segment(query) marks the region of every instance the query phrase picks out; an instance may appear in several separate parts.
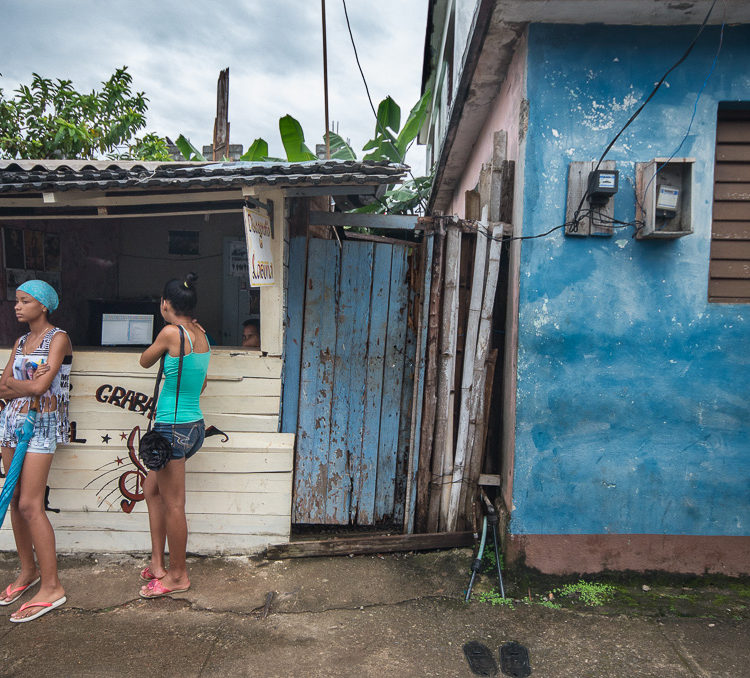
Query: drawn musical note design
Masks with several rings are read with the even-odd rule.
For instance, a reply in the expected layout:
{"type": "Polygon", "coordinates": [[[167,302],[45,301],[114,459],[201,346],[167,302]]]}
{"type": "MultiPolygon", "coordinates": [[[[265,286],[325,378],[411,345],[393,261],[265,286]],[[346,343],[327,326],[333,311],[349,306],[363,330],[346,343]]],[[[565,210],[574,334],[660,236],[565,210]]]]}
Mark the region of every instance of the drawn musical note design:
{"type": "Polygon", "coordinates": [[[117,456],[114,461],[110,462],[96,470],[107,469],[87,484],[84,489],[100,479],[107,478],[97,494],[98,504],[98,509],[106,502],[108,506],[105,510],[110,510],[118,505],[107,502],[109,497],[116,492],[120,493],[122,498],[119,504],[120,509],[126,513],[131,513],[137,502],[144,499],[143,484],[148,471],[141,463],[137,454],[137,446],[140,439],[140,426],[135,426],[127,437],[126,444],[128,452],[127,457],[117,456]],[[126,466],[123,473],[122,466],[126,466]]]}
{"type": "Polygon", "coordinates": [[[131,513],[136,503],[144,499],[143,486],[143,482],[148,472],[146,468],[142,465],[137,455],[135,445],[136,435],[140,439],[140,429],[137,425],[131,432],[127,440],[127,445],[129,453],[129,457],[136,468],[135,470],[129,470],[122,474],[119,479],[118,484],[120,491],[124,498],[120,501],[120,506],[125,513],[131,513]],[[128,487],[128,480],[132,475],[134,486],[128,487]]]}

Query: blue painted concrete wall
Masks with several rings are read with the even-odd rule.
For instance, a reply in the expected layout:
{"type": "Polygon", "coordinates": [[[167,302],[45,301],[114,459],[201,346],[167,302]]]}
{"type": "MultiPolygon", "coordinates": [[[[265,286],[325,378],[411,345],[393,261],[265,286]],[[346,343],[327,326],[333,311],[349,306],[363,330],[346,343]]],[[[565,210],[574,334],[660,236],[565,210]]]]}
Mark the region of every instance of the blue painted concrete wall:
{"type": "MultiPolygon", "coordinates": [[[[695,158],[693,191],[694,234],[675,241],[635,241],[629,228],[609,238],[566,238],[559,230],[553,236],[522,242],[516,448],[511,532],[518,534],[578,534],[633,533],[704,535],[750,535],[750,305],[709,305],[707,295],[716,114],[719,100],[750,100],[750,29],[727,27],[719,62],[698,103],[696,120],[678,156],[695,158]]],[[[697,28],[531,26],[529,37],[527,92],[530,108],[525,158],[524,235],[542,232],[565,221],[568,163],[596,158],[694,36],[697,28]]],[[[609,154],[622,172],[614,216],[625,221],[634,219],[634,162],[670,155],[686,132],[696,95],[710,69],[718,44],[719,28],[707,29],[687,61],[677,69],[609,154]]]]}

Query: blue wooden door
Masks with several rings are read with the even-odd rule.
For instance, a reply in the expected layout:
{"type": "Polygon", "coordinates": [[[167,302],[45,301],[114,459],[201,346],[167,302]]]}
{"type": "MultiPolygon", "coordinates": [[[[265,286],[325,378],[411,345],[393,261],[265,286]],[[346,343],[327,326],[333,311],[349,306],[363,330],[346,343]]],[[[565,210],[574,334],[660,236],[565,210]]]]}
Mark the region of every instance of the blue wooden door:
{"type": "Polygon", "coordinates": [[[297,433],[293,512],[294,523],[371,525],[402,520],[411,397],[414,354],[413,332],[408,323],[410,247],[360,241],[338,241],[310,238],[308,245],[306,276],[303,271],[305,238],[294,238],[290,244],[289,290],[283,428],[297,433]]]}

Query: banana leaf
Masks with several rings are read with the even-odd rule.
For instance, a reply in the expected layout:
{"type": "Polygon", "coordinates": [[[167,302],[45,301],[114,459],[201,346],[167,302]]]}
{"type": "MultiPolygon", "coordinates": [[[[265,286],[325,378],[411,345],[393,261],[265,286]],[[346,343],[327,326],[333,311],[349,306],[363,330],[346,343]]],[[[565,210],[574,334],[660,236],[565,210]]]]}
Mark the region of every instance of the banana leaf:
{"type": "Polygon", "coordinates": [[[318,159],[304,143],[304,135],[300,123],[289,114],[279,119],[279,128],[282,141],[289,162],[302,162],[318,159]]]}
{"type": "Polygon", "coordinates": [[[185,159],[189,161],[206,161],[206,159],[191,143],[184,135],[180,134],[175,143],[185,159]]]}
{"type": "Polygon", "coordinates": [[[240,158],[241,161],[264,161],[268,156],[268,144],[263,138],[257,138],[248,149],[240,158]]]}

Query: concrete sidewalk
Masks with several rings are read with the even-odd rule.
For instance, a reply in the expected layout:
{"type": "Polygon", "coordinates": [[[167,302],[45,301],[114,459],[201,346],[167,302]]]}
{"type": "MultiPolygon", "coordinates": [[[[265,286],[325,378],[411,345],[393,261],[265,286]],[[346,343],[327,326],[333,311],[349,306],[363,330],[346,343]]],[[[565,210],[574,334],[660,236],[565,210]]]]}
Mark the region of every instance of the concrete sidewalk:
{"type": "MultiPolygon", "coordinates": [[[[65,607],[29,624],[13,625],[6,618],[20,603],[0,609],[0,676],[229,676],[279,677],[296,676],[472,676],[462,652],[462,643],[477,639],[493,649],[512,639],[529,648],[533,676],[553,678],[614,677],[750,677],[750,589],[747,582],[725,582],[723,587],[642,586],[639,582],[621,590],[612,606],[588,609],[577,603],[556,611],[527,601],[541,601],[545,590],[508,577],[508,594],[517,598],[513,606],[462,602],[472,553],[466,549],[418,554],[302,559],[270,562],[240,558],[192,558],[190,564],[192,589],[171,599],[140,600],[138,573],[145,559],[128,556],[60,557],[61,577],[69,600],[65,607]],[[269,617],[261,618],[266,595],[275,592],[269,617]]],[[[0,585],[13,580],[15,560],[11,553],[0,555],[0,585]]],[[[477,589],[487,591],[493,582],[488,572],[477,589]]]]}

